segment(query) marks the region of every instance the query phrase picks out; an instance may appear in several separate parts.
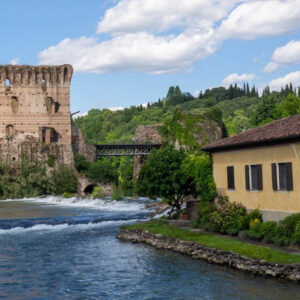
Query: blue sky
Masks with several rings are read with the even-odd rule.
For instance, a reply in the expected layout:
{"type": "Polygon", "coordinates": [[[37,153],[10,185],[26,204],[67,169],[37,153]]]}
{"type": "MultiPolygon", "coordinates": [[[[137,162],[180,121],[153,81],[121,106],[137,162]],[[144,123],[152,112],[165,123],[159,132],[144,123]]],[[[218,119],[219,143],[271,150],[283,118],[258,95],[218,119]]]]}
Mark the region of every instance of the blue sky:
{"type": "Polygon", "coordinates": [[[271,89],[278,89],[286,83],[292,82],[296,86],[300,86],[300,0],[184,0],[103,0],[53,0],[49,1],[25,0],[10,0],[5,3],[0,21],[1,28],[0,33],[1,41],[0,64],[54,64],[71,63],[75,69],[71,89],[71,110],[85,112],[92,108],[102,108],[123,107],[156,101],[160,97],[165,96],[170,85],[179,85],[183,91],[187,91],[191,93],[211,87],[236,83],[241,84],[246,80],[260,88],[270,83],[271,89]]]}

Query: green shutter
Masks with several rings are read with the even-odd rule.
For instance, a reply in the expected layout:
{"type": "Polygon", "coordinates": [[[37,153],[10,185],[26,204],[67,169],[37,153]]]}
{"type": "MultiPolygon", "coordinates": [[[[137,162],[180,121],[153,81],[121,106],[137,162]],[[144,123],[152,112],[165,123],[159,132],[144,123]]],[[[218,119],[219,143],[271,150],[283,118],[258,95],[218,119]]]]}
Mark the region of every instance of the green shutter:
{"type": "Polygon", "coordinates": [[[258,165],[257,166],[257,190],[263,190],[263,182],[262,169],[262,165],[260,164],[258,165]]]}
{"type": "Polygon", "coordinates": [[[292,191],[293,189],[293,176],[292,167],[292,163],[287,163],[286,166],[287,182],[287,189],[288,191],[292,191]]]}
{"type": "Polygon", "coordinates": [[[249,174],[249,167],[247,164],[245,167],[245,180],[246,190],[250,190],[249,174]]]}
{"type": "Polygon", "coordinates": [[[276,190],[274,191],[278,190],[277,181],[277,176],[276,163],[272,163],[271,167],[272,169],[272,180],[273,190],[276,190]]]}

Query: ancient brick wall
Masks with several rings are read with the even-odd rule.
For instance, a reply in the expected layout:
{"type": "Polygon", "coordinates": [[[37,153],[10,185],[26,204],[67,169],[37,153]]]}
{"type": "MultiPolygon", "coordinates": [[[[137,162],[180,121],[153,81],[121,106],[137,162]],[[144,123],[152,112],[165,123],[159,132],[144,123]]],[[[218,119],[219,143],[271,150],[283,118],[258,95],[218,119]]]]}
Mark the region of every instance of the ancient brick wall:
{"type": "Polygon", "coordinates": [[[0,66],[0,139],[13,139],[18,134],[29,134],[37,138],[42,142],[50,142],[51,140],[63,144],[71,144],[71,127],[70,104],[70,84],[73,71],[72,66],[68,65],[56,66],[19,66],[8,65],[4,66],[0,66]]]}
{"type": "Polygon", "coordinates": [[[0,157],[14,160],[18,160],[20,155],[26,153],[34,156],[39,159],[44,159],[50,155],[56,157],[58,163],[73,164],[73,156],[71,142],[70,88],[73,69],[71,65],[53,66],[24,66],[2,65],[0,68],[0,157]]]}

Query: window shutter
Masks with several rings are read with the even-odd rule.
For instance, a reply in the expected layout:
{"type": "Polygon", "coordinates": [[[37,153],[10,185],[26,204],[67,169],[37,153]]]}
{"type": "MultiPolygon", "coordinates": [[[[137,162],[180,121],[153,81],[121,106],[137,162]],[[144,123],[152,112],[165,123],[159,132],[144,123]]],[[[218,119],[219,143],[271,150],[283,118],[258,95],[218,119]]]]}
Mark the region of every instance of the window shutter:
{"type": "Polygon", "coordinates": [[[260,164],[261,165],[257,165],[257,190],[263,190],[263,184],[262,169],[262,165],[260,164]]]}
{"type": "Polygon", "coordinates": [[[292,167],[292,163],[287,163],[286,166],[287,183],[287,189],[288,191],[292,191],[293,189],[293,176],[292,167]]]}
{"type": "Polygon", "coordinates": [[[234,175],[234,168],[233,166],[229,166],[228,168],[227,166],[227,179],[228,189],[233,189],[235,188],[234,175]]]}
{"type": "Polygon", "coordinates": [[[249,174],[249,167],[247,164],[245,167],[245,176],[246,190],[250,190],[249,174]]]}
{"type": "Polygon", "coordinates": [[[277,181],[277,176],[276,163],[272,163],[271,168],[272,166],[272,178],[273,190],[278,190],[277,181]]]}

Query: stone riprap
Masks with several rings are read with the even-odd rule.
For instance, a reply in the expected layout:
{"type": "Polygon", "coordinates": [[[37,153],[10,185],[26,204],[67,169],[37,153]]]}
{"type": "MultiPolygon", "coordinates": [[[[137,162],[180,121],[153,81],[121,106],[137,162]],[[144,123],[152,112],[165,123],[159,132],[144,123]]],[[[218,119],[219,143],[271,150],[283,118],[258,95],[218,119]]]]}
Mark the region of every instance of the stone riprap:
{"type": "Polygon", "coordinates": [[[280,264],[268,262],[264,260],[250,258],[233,252],[221,250],[204,246],[196,242],[186,241],[174,238],[170,238],[165,236],[140,229],[133,230],[121,229],[117,236],[119,239],[129,241],[135,243],[144,243],[152,246],[158,249],[163,249],[172,250],[179,253],[191,256],[196,259],[202,259],[208,262],[231,267],[240,270],[252,273],[258,275],[262,275],[277,278],[300,282],[300,264],[280,264]]]}

